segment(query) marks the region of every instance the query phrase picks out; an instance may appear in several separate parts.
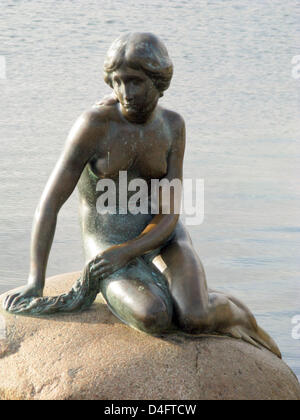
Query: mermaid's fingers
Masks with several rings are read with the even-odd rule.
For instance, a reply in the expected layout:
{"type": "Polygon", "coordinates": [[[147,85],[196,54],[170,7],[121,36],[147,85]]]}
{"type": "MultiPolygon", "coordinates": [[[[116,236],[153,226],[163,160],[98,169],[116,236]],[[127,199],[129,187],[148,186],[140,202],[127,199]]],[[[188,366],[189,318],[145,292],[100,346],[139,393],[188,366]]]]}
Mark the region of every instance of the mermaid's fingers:
{"type": "Polygon", "coordinates": [[[90,269],[92,269],[97,265],[101,263],[101,264],[105,263],[109,263],[109,261],[101,256],[102,255],[99,255],[95,257],[90,263],[90,269]]]}
{"type": "Polygon", "coordinates": [[[106,274],[109,270],[109,266],[103,266],[105,267],[101,267],[96,270],[93,271],[93,275],[101,277],[106,274]]]}
{"type": "Polygon", "coordinates": [[[15,297],[12,302],[11,305],[13,307],[18,304],[21,299],[25,297],[23,296],[25,295],[19,294],[16,296],[15,297]]]}
{"type": "Polygon", "coordinates": [[[92,266],[90,269],[90,273],[92,276],[96,276],[100,274],[102,270],[108,267],[108,265],[106,264],[104,265],[97,265],[97,268],[96,266],[92,266]]]}
{"type": "Polygon", "coordinates": [[[4,300],[3,303],[3,307],[6,308],[7,302],[9,298],[9,295],[7,295],[4,300]]]}
{"type": "Polygon", "coordinates": [[[13,293],[15,294],[8,295],[5,300],[4,305],[5,309],[9,309],[11,307],[12,303],[17,296],[20,294],[16,293],[13,293]]]}
{"type": "Polygon", "coordinates": [[[93,264],[91,268],[93,272],[94,271],[97,270],[110,264],[109,263],[107,260],[103,259],[100,260],[100,261],[93,264]]]}

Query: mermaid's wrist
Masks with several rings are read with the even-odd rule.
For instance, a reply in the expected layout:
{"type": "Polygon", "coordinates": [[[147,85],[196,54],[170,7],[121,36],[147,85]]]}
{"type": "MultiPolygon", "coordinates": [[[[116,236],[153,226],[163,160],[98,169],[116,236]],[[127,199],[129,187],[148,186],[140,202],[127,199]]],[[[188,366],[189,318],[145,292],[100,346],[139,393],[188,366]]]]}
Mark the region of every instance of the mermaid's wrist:
{"type": "Polygon", "coordinates": [[[45,281],[45,277],[40,275],[29,274],[27,284],[32,287],[38,290],[42,291],[44,287],[45,281]]]}

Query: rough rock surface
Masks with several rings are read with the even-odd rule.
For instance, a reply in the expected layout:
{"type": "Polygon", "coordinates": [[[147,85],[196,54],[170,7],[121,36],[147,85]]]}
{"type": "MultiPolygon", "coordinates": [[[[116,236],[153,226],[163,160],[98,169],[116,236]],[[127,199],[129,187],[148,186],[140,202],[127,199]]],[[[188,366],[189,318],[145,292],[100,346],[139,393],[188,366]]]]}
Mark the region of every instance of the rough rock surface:
{"type": "MultiPolygon", "coordinates": [[[[134,330],[124,325],[111,314],[99,296],[95,304],[86,312],[77,314],[40,317],[26,317],[11,315],[0,309],[0,399],[52,400],[61,399],[191,399],[199,400],[208,399],[296,399],[300,400],[300,387],[296,378],[287,365],[265,349],[260,350],[242,341],[220,336],[201,336],[193,337],[177,334],[161,337],[152,337],[134,330]]],[[[45,294],[55,295],[69,289],[79,274],[74,273],[55,277],[48,280],[45,294]]]]}

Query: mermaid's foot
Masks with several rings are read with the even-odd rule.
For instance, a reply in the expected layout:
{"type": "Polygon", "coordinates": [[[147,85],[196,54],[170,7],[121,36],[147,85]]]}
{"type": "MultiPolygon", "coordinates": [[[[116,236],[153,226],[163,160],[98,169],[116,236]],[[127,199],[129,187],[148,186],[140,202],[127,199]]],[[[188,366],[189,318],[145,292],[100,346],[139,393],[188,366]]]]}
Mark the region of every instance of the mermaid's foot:
{"type": "Polygon", "coordinates": [[[271,337],[261,328],[257,326],[256,330],[245,327],[240,325],[235,326],[226,328],[218,332],[223,334],[228,335],[235,338],[241,339],[259,348],[262,346],[266,348],[280,358],[282,358],[281,353],[277,345],[271,337]]]}
{"type": "Polygon", "coordinates": [[[224,334],[236,338],[241,339],[259,348],[262,346],[266,348],[280,358],[282,358],[281,352],[273,339],[260,327],[258,325],[254,316],[246,305],[234,296],[212,290],[208,290],[210,294],[216,294],[229,302],[233,316],[228,317],[228,326],[220,325],[216,329],[218,333],[224,334]]]}

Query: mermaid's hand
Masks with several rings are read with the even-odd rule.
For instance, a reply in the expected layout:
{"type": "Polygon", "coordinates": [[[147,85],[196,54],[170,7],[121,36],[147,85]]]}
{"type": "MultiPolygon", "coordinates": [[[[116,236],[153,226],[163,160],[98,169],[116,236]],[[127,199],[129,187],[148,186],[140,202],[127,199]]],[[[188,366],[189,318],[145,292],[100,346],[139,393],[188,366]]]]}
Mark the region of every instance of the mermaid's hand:
{"type": "Polygon", "coordinates": [[[97,276],[98,276],[102,279],[110,275],[124,266],[128,264],[132,257],[128,247],[123,245],[115,245],[106,250],[97,256],[94,260],[91,266],[91,274],[97,276]]]}
{"type": "Polygon", "coordinates": [[[110,106],[114,105],[119,101],[114,93],[110,93],[112,94],[107,95],[100,101],[95,103],[94,107],[105,106],[110,106]]]}
{"type": "Polygon", "coordinates": [[[14,306],[21,300],[26,298],[35,297],[41,297],[43,293],[42,292],[41,288],[37,286],[32,284],[29,284],[24,287],[18,290],[18,291],[7,295],[4,301],[3,305],[5,310],[9,310],[10,308],[14,306]]]}

